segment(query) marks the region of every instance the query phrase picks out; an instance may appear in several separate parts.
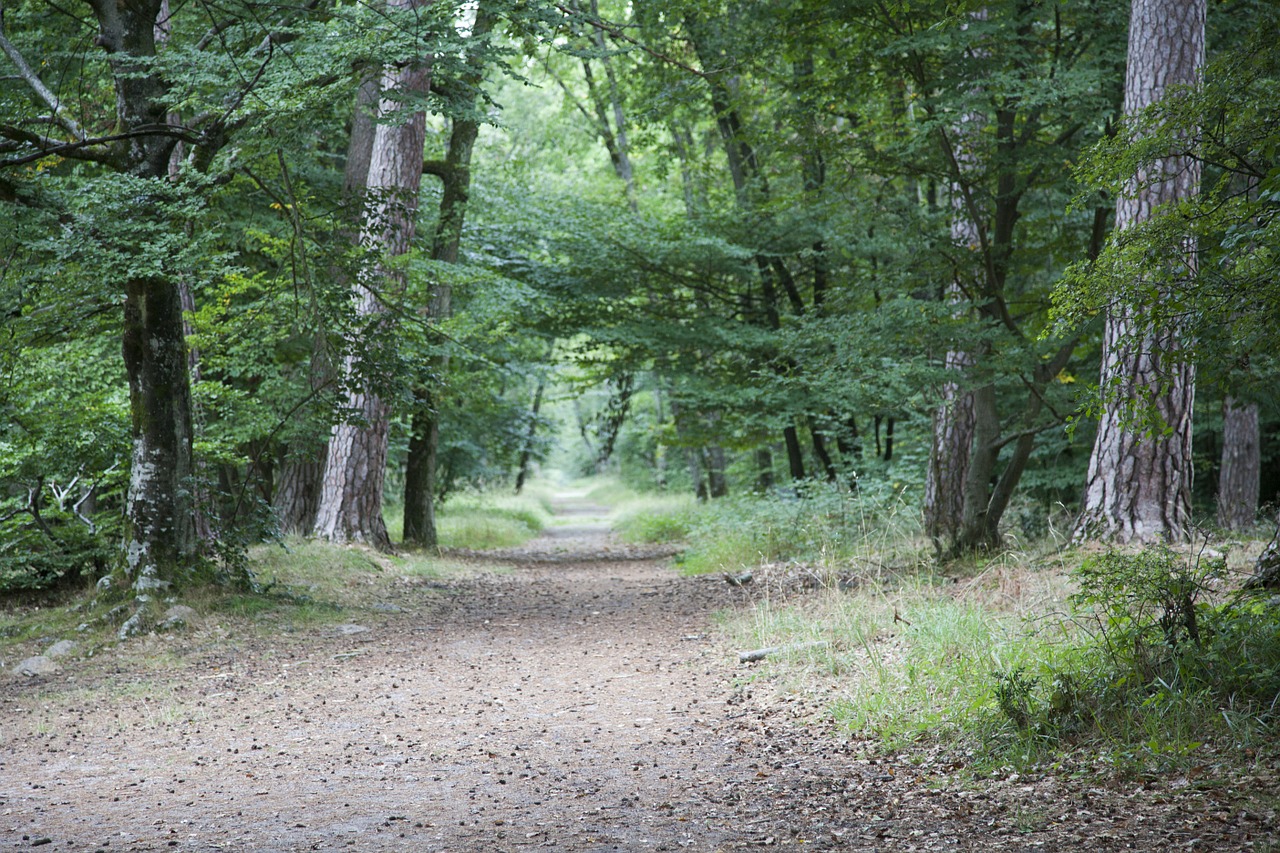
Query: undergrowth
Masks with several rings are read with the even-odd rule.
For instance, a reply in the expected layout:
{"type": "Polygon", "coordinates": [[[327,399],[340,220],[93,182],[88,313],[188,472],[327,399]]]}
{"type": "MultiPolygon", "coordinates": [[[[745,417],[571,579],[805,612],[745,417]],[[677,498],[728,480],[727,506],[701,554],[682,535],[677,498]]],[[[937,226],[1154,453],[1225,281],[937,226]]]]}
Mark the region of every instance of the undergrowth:
{"type": "MultiPolygon", "coordinates": [[[[749,614],[731,619],[727,628],[744,646],[781,648],[752,678],[771,677],[781,688],[827,695],[834,721],[889,750],[938,749],[980,770],[1086,766],[1123,774],[1156,772],[1208,761],[1206,754],[1245,756],[1274,743],[1280,716],[1280,606],[1267,598],[1227,593],[1225,560],[1155,548],[1135,553],[1112,552],[1067,564],[1068,556],[1035,567],[1019,552],[974,565],[972,577],[917,574],[887,578],[868,572],[876,557],[864,547],[842,552],[844,585],[786,601],[762,600],[749,614]]],[[[756,546],[785,542],[778,523],[751,535],[756,546]]],[[[804,531],[787,534],[813,552],[804,531]]],[[[777,557],[761,547],[759,560],[777,557]]]]}
{"type": "Polygon", "coordinates": [[[681,559],[682,570],[690,574],[723,571],[735,572],[764,563],[795,560],[832,564],[842,563],[869,552],[881,553],[917,550],[913,538],[918,531],[918,514],[899,492],[886,486],[878,491],[869,487],[856,493],[824,483],[803,483],[798,492],[774,492],[767,495],[723,499],[710,502],[691,521],[687,549],[681,559]]]}

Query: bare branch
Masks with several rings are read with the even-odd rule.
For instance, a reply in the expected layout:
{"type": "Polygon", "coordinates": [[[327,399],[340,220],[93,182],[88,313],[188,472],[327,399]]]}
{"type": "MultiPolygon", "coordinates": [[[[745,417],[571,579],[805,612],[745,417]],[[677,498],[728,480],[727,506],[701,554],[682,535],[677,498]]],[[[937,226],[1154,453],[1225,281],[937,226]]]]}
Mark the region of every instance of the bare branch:
{"type": "Polygon", "coordinates": [[[53,112],[54,117],[59,125],[76,139],[83,142],[87,137],[84,131],[65,110],[56,94],[50,90],[28,64],[17,49],[4,35],[0,32],[0,47],[8,57],[18,71],[19,75],[32,89],[36,94],[53,112]]]}

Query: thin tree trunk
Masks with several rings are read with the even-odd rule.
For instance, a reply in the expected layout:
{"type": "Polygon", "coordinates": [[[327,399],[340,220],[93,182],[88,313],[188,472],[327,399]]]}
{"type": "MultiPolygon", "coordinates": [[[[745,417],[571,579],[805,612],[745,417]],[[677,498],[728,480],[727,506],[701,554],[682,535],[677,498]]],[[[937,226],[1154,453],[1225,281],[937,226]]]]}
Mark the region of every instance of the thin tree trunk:
{"type": "MultiPolygon", "coordinates": [[[[389,405],[372,389],[370,381],[377,369],[375,365],[358,363],[353,355],[344,361],[344,373],[351,383],[345,404],[359,414],[359,422],[348,420],[335,426],[331,435],[315,528],[317,536],[336,541],[360,541],[386,551],[392,547],[382,515],[389,421],[389,405]]],[[[380,290],[393,294],[403,292],[403,274],[389,267],[382,258],[406,254],[413,238],[423,165],[425,114],[418,112],[402,123],[378,124],[368,174],[361,244],[382,257],[373,260],[357,286],[357,316],[368,318],[370,331],[381,332],[389,321],[380,290]]],[[[429,72],[423,64],[385,69],[380,114],[391,115],[401,107],[385,93],[398,92],[424,96],[429,89],[429,72]]],[[[413,0],[391,0],[408,7],[413,0]]]]}
{"type": "MultiPolygon", "coordinates": [[[[448,369],[448,355],[442,353],[435,358],[425,381],[415,391],[415,405],[412,413],[404,490],[404,541],[429,549],[438,549],[435,507],[437,498],[439,442],[440,438],[439,380],[432,377],[443,377],[448,369]]],[[[432,245],[432,259],[452,264],[458,263],[461,239],[470,194],[471,162],[479,127],[477,119],[454,119],[446,159],[437,175],[443,183],[438,222],[432,245]]],[[[451,285],[438,281],[433,288],[429,316],[435,322],[445,321],[452,313],[451,285]]],[[[478,7],[471,38],[484,38],[491,30],[495,20],[478,7]]],[[[473,64],[471,72],[463,82],[468,86],[478,87],[482,79],[481,69],[473,64]]]]}
{"type": "Polygon", "coordinates": [[[756,488],[759,493],[766,493],[771,492],[775,485],[775,477],[773,467],[773,454],[768,446],[757,448],[755,452],[755,457],[757,472],[756,488]]]}
{"type": "Polygon", "coordinates": [[[523,442],[519,459],[517,476],[515,482],[515,494],[520,494],[526,481],[530,468],[533,444],[536,434],[537,420],[540,412],[546,381],[545,376],[539,375],[531,408],[529,422],[523,442]]]}
{"type": "Polygon", "coordinates": [[[1260,492],[1261,455],[1260,450],[1259,408],[1257,403],[1241,402],[1228,395],[1223,402],[1223,442],[1217,504],[1218,525],[1227,530],[1249,531],[1256,524],[1260,492]]]}
{"type": "MultiPolygon", "coordinates": [[[[1104,332],[1100,386],[1107,397],[1090,460],[1082,511],[1075,530],[1076,539],[1096,537],[1125,543],[1187,538],[1191,529],[1192,435],[1195,369],[1185,351],[1182,330],[1171,324],[1158,329],[1146,318],[1146,305],[1121,299],[1108,310],[1104,332]],[[1148,407],[1160,426],[1150,431],[1133,424],[1134,405],[1148,407]]],[[[1170,86],[1195,84],[1204,58],[1205,0],[1132,0],[1124,110],[1130,116],[1161,100],[1170,86]]],[[[1197,193],[1201,167],[1190,157],[1173,155],[1157,163],[1155,173],[1138,175],[1116,205],[1116,231],[1150,220],[1157,208],[1197,193]]],[[[1182,275],[1195,275],[1195,247],[1189,239],[1179,263],[1182,275]]]]}

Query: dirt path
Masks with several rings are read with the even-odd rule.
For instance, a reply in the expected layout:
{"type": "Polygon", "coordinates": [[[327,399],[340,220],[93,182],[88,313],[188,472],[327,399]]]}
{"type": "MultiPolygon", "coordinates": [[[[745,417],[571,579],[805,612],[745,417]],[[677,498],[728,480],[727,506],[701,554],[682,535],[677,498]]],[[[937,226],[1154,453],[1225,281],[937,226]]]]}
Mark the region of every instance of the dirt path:
{"type": "Polygon", "coordinates": [[[1210,795],[1092,789],[1050,779],[953,784],[931,771],[856,756],[861,750],[832,738],[800,702],[750,695],[734,685],[745,673],[709,631],[712,615],[745,595],[717,579],[678,579],[663,563],[610,541],[594,507],[565,506],[573,524],[555,528],[528,548],[501,555],[514,570],[451,584],[399,584],[392,605],[360,614],[359,624],[249,641],[206,643],[192,636],[179,654],[153,637],[161,663],[148,673],[113,672],[109,660],[43,681],[0,682],[0,850],[49,845],[50,850],[296,851],[300,850],[481,851],[729,850],[759,846],[862,850],[1131,848],[1244,849],[1266,829],[1266,815],[1239,815],[1210,795]]]}

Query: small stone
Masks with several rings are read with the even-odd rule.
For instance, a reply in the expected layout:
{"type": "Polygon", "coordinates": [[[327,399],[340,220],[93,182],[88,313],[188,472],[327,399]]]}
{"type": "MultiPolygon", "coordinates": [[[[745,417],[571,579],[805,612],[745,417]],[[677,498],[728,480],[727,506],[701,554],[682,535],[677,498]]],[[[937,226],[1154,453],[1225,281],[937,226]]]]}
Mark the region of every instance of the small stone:
{"type": "Polygon", "coordinates": [[[174,605],[166,611],[158,627],[160,631],[176,630],[187,626],[198,615],[193,608],[183,605],[174,605]]]}
{"type": "Polygon", "coordinates": [[[123,641],[146,632],[146,625],[143,608],[140,608],[122,624],[117,634],[118,638],[123,641]]]}
{"type": "Polygon", "coordinates": [[[41,655],[25,659],[15,666],[13,672],[18,675],[32,677],[55,674],[60,671],[59,666],[48,657],[41,655]]]}
{"type": "Polygon", "coordinates": [[[373,605],[373,609],[380,612],[391,613],[400,613],[404,611],[400,606],[389,603],[378,602],[373,605]]]}
{"type": "Polygon", "coordinates": [[[69,640],[60,640],[52,645],[45,651],[44,656],[51,658],[58,658],[67,656],[73,653],[77,647],[75,643],[69,640]]]}
{"type": "Polygon", "coordinates": [[[333,627],[333,632],[339,635],[352,635],[367,632],[370,630],[368,627],[356,624],[344,624],[333,627]]]}

